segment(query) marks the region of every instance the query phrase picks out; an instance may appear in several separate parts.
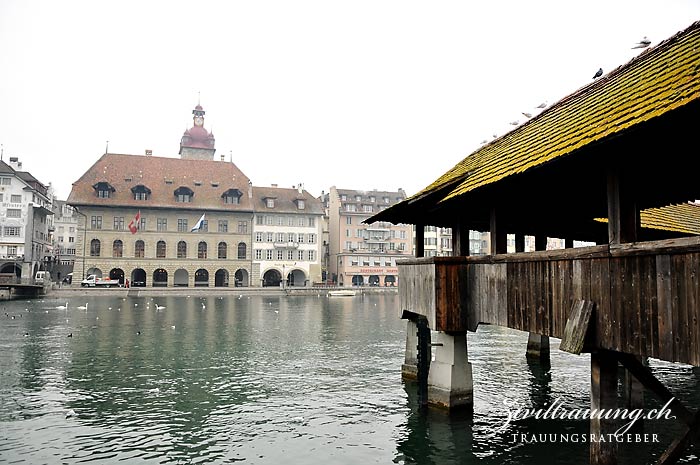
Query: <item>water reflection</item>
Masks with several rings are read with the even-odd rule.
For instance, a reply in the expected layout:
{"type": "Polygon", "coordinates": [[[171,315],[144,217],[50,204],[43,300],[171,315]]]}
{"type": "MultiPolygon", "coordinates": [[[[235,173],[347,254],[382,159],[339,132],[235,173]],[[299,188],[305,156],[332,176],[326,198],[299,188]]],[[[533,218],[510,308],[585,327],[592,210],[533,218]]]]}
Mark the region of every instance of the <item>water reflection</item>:
{"type": "MultiPolygon", "coordinates": [[[[513,435],[543,432],[587,432],[587,422],[518,420],[501,430],[505,421],[504,399],[509,399],[525,408],[545,407],[557,399],[570,408],[589,407],[589,357],[560,353],[553,342],[551,367],[530,361],[524,356],[527,334],[485,325],[468,337],[475,384],[474,416],[449,415],[439,410],[418,411],[415,384],[400,382],[405,323],[398,319],[396,295],[343,298],[234,296],[226,297],[89,298],[69,303],[69,310],[55,309],[65,301],[6,302],[7,316],[0,321],[0,417],[0,462],[27,463],[88,462],[191,463],[200,462],[227,463],[244,460],[253,463],[355,463],[360,462],[421,464],[504,463],[587,463],[587,444],[545,445],[513,441],[513,435]],[[87,302],[88,310],[76,309],[87,302]]],[[[686,404],[694,408],[700,404],[700,370],[651,361],[652,369],[686,404]]],[[[661,444],[622,449],[623,463],[639,463],[660,454],[679,428],[674,422],[648,423],[644,430],[666,435],[661,444]]]]}

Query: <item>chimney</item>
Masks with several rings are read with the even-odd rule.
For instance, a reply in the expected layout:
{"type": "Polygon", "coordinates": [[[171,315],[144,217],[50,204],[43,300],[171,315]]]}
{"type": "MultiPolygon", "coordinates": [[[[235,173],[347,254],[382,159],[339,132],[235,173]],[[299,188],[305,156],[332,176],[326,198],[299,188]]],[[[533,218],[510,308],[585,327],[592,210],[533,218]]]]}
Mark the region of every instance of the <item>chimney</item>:
{"type": "Polygon", "coordinates": [[[278,184],[274,183],[270,185],[272,186],[270,187],[277,188],[278,186],[278,184]]]}
{"type": "Polygon", "coordinates": [[[145,150],[145,155],[148,156],[152,156],[152,150],[148,149],[145,150]]]}
{"type": "Polygon", "coordinates": [[[301,183],[299,183],[298,188],[298,193],[301,194],[303,193],[303,184],[301,183]]]}
{"type": "Polygon", "coordinates": [[[222,162],[225,161],[225,155],[223,153],[220,155],[220,159],[222,162]]]}
{"type": "Polygon", "coordinates": [[[252,181],[249,181],[248,193],[248,197],[251,198],[252,198],[252,181]]]}
{"type": "Polygon", "coordinates": [[[19,161],[18,157],[10,157],[9,161],[11,162],[9,163],[12,168],[16,170],[21,170],[22,168],[22,162],[19,161]]]}

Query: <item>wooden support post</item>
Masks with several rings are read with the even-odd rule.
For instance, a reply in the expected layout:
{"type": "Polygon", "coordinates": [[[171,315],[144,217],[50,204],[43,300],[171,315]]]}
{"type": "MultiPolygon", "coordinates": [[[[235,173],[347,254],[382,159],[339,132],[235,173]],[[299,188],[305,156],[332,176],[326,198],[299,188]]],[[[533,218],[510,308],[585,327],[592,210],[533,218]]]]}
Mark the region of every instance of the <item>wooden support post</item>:
{"type": "MultiPolygon", "coordinates": [[[[617,359],[611,353],[604,351],[591,353],[591,411],[597,411],[602,409],[609,410],[617,409],[617,359]]],[[[617,465],[617,443],[613,441],[591,441],[590,446],[590,465],[617,465]]],[[[616,430],[615,420],[597,417],[590,420],[590,433],[596,436],[613,434],[616,430]]]]}
{"type": "Polygon", "coordinates": [[[516,234],[515,237],[515,252],[517,253],[526,251],[525,250],[525,235],[523,234],[516,234]]]}
{"type": "Polygon", "coordinates": [[[497,210],[494,206],[491,211],[490,222],[490,254],[493,255],[507,253],[507,234],[505,229],[503,226],[503,219],[498,216],[497,210]]]}
{"type": "Polygon", "coordinates": [[[565,248],[574,248],[574,240],[569,238],[565,238],[565,248]]]}
{"type": "MultiPolygon", "coordinates": [[[[532,360],[538,360],[543,364],[550,365],[550,349],[549,338],[550,337],[534,333],[529,333],[526,355],[526,357],[532,360]]],[[[546,250],[547,242],[547,236],[537,235],[535,238],[535,250],[546,250]]]]}
{"type": "Polygon", "coordinates": [[[425,256],[425,243],[424,245],[425,237],[425,233],[424,229],[425,225],[421,224],[416,224],[415,227],[416,234],[415,235],[415,256],[419,258],[425,256]]]}
{"type": "Polygon", "coordinates": [[[469,230],[464,224],[460,222],[452,228],[452,238],[453,256],[469,256],[470,252],[470,245],[469,230]]]}
{"type": "MultiPolygon", "coordinates": [[[[608,239],[610,244],[618,244],[632,242],[636,242],[640,224],[640,215],[631,193],[629,184],[617,169],[609,169],[607,177],[608,223],[608,239]]],[[[644,407],[644,389],[641,383],[633,376],[627,372],[624,377],[624,384],[623,389],[626,394],[626,406],[631,409],[639,409],[644,407]]]]}

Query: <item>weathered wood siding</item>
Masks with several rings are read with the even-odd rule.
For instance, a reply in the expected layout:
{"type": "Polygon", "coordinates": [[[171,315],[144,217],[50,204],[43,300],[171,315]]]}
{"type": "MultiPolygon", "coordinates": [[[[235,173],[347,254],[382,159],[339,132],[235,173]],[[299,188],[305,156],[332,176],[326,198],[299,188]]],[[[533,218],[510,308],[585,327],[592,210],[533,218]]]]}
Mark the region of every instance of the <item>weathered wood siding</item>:
{"type": "Polygon", "coordinates": [[[589,300],[594,303],[595,345],[602,348],[645,356],[700,365],[700,237],[653,242],[527,253],[497,255],[493,257],[463,257],[459,260],[431,259],[429,263],[418,264],[414,262],[399,265],[401,309],[427,315],[431,329],[446,331],[474,330],[479,323],[494,324],[539,334],[561,338],[574,301],[589,300]]]}

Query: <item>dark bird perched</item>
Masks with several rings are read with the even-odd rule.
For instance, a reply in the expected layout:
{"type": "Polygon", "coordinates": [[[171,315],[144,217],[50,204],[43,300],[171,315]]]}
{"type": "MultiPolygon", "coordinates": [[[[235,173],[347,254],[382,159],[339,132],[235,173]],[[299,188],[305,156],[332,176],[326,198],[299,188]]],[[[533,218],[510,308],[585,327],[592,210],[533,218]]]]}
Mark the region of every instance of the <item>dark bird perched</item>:
{"type": "Polygon", "coordinates": [[[530,118],[532,117],[532,114],[527,112],[521,112],[525,117],[530,118]]]}
{"type": "Polygon", "coordinates": [[[543,102],[536,107],[537,108],[542,109],[546,108],[547,105],[546,102],[543,102]]]}
{"type": "Polygon", "coordinates": [[[72,338],[73,336],[72,332],[67,335],[68,338],[72,338]]]}
{"type": "Polygon", "coordinates": [[[600,77],[601,75],[602,77],[603,72],[602,68],[599,68],[599,69],[595,74],[592,79],[595,79],[600,77]]]}
{"type": "Polygon", "coordinates": [[[517,126],[519,123],[519,121],[515,120],[517,121],[513,121],[509,123],[510,125],[517,126]]]}
{"type": "Polygon", "coordinates": [[[645,35],[644,38],[633,47],[631,48],[634,49],[645,48],[649,46],[651,43],[651,42],[645,35]]]}

